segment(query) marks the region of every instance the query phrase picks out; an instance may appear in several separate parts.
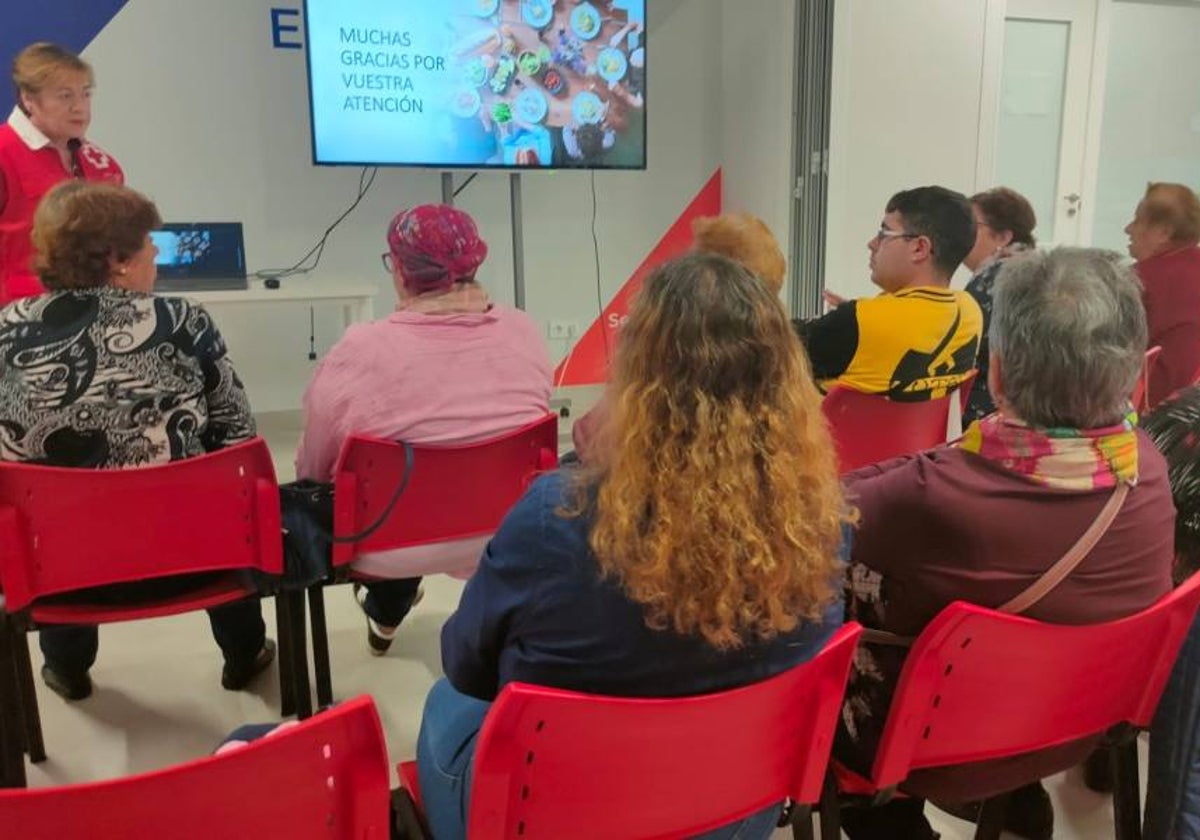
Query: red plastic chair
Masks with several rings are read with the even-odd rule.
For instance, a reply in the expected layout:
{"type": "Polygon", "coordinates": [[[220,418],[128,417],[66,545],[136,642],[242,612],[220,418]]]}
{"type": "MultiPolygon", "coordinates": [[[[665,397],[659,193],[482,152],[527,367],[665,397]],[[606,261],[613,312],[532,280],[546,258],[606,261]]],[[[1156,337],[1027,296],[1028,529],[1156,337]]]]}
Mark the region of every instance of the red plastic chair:
{"type": "MultiPolygon", "coordinates": [[[[347,568],[360,554],[489,536],[539,472],[557,467],[557,415],[550,414],[513,432],[485,441],[454,447],[413,446],[413,465],[408,485],[383,525],[368,537],[353,543],[334,543],[333,565],[339,579],[354,576],[347,568]]],[[[403,444],[362,436],[353,436],[344,443],[335,471],[334,538],[362,533],[383,514],[404,473],[405,455],[403,444]]],[[[325,707],[333,701],[322,586],[309,589],[318,706],[325,707]]]]}
{"type": "Polygon", "coordinates": [[[1148,349],[1145,354],[1144,364],[1131,397],[1131,401],[1138,412],[1143,413],[1147,411],[1152,407],[1149,403],[1149,383],[1151,372],[1162,350],[1161,346],[1155,346],[1148,349]]]}
{"type": "MultiPolygon", "coordinates": [[[[742,818],[789,798],[803,805],[792,814],[801,834],[811,831],[810,806],[820,798],[849,668],[862,628],[853,623],[845,625],[813,659],[761,683],[710,695],[669,699],[632,699],[597,696],[516,683],[506,685],[487,714],[475,752],[467,834],[473,840],[496,838],[660,838],[692,836],[742,818]]],[[[398,804],[421,811],[415,761],[397,767],[408,798],[398,804]]],[[[408,819],[411,834],[416,820],[408,819]]]]}
{"type": "MultiPolygon", "coordinates": [[[[1148,609],[1121,620],[1090,626],[1051,625],[957,601],[946,608],[922,631],[907,658],[892,701],[868,785],[850,788],[859,794],[893,789],[919,770],[1015,756],[1065,744],[1119,728],[1148,727],[1200,600],[1200,576],[1196,576],[1148,609]]],[[[1140,823],[1136,742],[1129,736],[1117,748],[1116,837],[1140,838],[1140,823]]],[[[1003,797],[986,803],[976,838],[998,838],[1003,821],[1003,797]]]]}
{"type": "Polygon", "coordinates": [[[256,439],[210,454],[167,464],[127,470],[84,470],[0,462],[0,585],[5,601],[0,620],[0,722],[9,763],[11,783],[25,783],[17,733],[26,730],[25,745],[34,761],[44,758],[25,632],[47,624],[100,624],[178,614],[222,605],[256,594],[242,573],[251,569],[274,575],[282,573],[279,496],[271,458],[264,440],[256,439]],[[201,572],[226,572],[213,581],[185,595],[128,605],[74,603],[56,604],[46,598],[93,587],[201,572]]]}
{"type": "Polygon", "coordinates": [[[974,375],[945,397],[917,402],[893,401],[882,395],[864,393],[836,385],[829,390],[822,403],[822,410],[828,422],[837,452],[840,472],[845,473],[861,467],[901,455],[922,451],[946,443],[950,411],[963,403],[959,392],[968,393],[974,379],[974,375]]]}
{"type": "Polygon", "coordinates": [[[172,838],[176,840],[211,840],[215,838],[328,838],[332,840],[386,840],[390,832],[388,761],[379,717],[370,697],[358,697],[291,728],[229,752],[161,770],[109,781],[33,790],[0,791],[0,823],[24,840],[140,840],[144,838],[172,838]]]}

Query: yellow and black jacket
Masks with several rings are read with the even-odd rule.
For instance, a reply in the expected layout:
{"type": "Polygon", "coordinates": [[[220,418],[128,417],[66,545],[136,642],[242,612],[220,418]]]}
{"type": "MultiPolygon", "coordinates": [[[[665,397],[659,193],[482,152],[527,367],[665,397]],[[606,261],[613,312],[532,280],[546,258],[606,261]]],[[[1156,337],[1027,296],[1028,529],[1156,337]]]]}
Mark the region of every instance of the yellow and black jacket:
{"type": "Polygon", "coordinates": [[[811,359],[814,376],[823,389],[837,383],[863,392],[883,394],[896,401],[918,401],[941,397],[959,385],[974,368],[982,330],[982,315],[978,304],[965,292],[926,286],[850,301],[821,317],[795,325],[811,359]]]}

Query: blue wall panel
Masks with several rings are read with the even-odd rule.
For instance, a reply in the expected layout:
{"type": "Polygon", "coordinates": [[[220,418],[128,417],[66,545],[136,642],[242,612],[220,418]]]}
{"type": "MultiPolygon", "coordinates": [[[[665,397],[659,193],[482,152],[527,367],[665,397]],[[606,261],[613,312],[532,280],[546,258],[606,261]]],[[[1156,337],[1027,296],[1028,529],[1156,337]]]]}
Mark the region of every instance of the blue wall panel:
{"type": "Polygon", "coordinates": [[[3,79],[0,83],[0,121],[5,120],[14,103],[14,93],[11,82],[11,64],[16,54],[30,43],[41,40],[52,41],[79,53],[107,26],[128,0],[4,0],[0,14],[0,69],[3,73],[3,79]]]}

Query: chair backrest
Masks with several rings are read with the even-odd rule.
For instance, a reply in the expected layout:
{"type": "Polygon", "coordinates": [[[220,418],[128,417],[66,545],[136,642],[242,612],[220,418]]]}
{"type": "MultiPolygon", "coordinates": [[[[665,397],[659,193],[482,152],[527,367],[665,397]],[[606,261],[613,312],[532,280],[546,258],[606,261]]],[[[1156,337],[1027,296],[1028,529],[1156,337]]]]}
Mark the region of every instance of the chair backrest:
{"type": "MultiPolygon", "coordinates": [[[[363,553],[490,535],[539,472],[554,469],[557,463],[557,415],[549,414],[534,423],[491,440],[450,447],[413,445],[413,467],[407,488],[382,526],[368,537],[353,543],[334,543],[333,564],[341,567],[363,553]]],[[[340,536],[358,534],[377,521],[394,495],[404,473],[405,457],[403,444],[362,436],[351,436],[343,446],[335,472],[334,534],[340,536]]]]}
{"type": "Polygon", "coordinates": [[[828,422],[838,455],[839,471],[843,473],[896,456],[922,451],[946,442],[950,412],[960,398],[956,390],[941,398],[915,402],[893,401],[882,395],[864,393],[836,385],[829,390],[822,403],[822,410],[828,422]]]}
{"type": "Polygon", "coordinates": [[[278,486],[266,442],[258,438],[219,451],[180,461],[134,469],[88,470],[0,462],[0,583],[10,612],[22,609],[39,597],[92,587],[173,575],[224,570],[257,569],[274,575],[283,571],[278,486]]]}
{"type": "Polygon", "coordinates": [[[329,838],[333,840],[386,840],[389,836],[389,771],[382,727],[372,700],[365,696],[344,702],[295,726],[250,743],[244,747],[170,768],[109,781],[30,790],[0,790],[0,823],[23,840],[129,840],[158,837],[180,840],[211,840],[215,838],[329,838]]]}
{"type": "Polygon", "coordinates": [[[1148,411],[1151,407],[1149,403],[1149,383],[1152,370],[1162,350],[1161,346],[1156,345],[1146,351],[1143,367],[1131,396],[1131,402],[1139,413],[1148,411]]]}
{"type": "Polygon", "coordinates": [[[949,605],[924,629],[908,655],[895,692],[876,757],[872,780],[880,789],[902,782],[912,770],[1007,757],[1073,741],[1123,723],[1148,726],[1200,600],[1200,576],[1196,576],[1143,612],[1113,622],[1084,626],[1053,625],[960,602],[949,605]]]}
{"type": "Polygon", "coordinates": [[[807,804],[818,800],[853,653],[862,628],[848,623],[811,660],[763,682],[711,695],[668,699],[637,699],[604,697],[514,683],[505,686],[486,717],[475,754],[467,835],[475,840],[491,838],[628,837],[650,838],[691,836],[747,816],[789,796],[807,804]]]}

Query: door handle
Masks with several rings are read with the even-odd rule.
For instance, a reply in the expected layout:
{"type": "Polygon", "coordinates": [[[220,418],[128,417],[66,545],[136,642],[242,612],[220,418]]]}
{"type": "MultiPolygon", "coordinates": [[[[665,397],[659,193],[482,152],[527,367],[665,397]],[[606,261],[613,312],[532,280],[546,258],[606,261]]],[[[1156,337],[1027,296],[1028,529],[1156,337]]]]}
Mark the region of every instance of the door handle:
{"type": "Polygon", "coordinates": [[[1078,214],[1082,200],[1080,195],[1075,192],[1064,197],[1068,204],[1067,213],[1068,217],[1073,217],[1078,214]]]}

